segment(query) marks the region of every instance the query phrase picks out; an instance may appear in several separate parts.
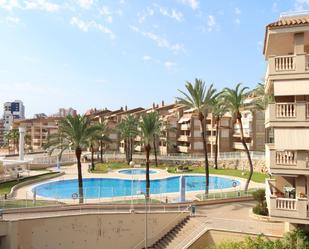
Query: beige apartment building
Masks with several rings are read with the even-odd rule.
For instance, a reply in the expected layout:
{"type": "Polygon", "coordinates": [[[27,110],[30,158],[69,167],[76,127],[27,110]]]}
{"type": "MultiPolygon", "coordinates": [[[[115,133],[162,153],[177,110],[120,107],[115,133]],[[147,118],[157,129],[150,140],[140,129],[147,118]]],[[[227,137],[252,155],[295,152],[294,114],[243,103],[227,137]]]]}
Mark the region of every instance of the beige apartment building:
{"type": "Polygon", "coordinates": [[[26,127],[25,144],[25,148],[26,150],[35,151],[41,151],[46,143],[49,135],[58,132],[58,125],[59,121],[63,118],[59,117],[48,117],[44,118],[38,118],[18,120],[15,120],[12,128],[16,128],[17,129],[20,127],[26,127]]]}
{"type": "MultiPolygon", "coordinates": [[[[196,111],[192,109],[188,109],[183,111],[182,117],[178,120],[177,129],[178,129],[177,144],[178,152],[182,153],[186,153],[199,154],[203,153],[203,145],[201,133],[201,129],[200,122],[198,119],[198,115],[196,111]]],[[[232,117],[227,114],[221,119],[220,123],[219,138],[218,142],[219,146],[218,151],[223,152],[231,151],[232,121],[232,117]]],[[[207,149],[212,156],[215,151],[216,128],[214,116],[210,113],[206,118],[205,128],[207,136],[207,149]]]]}
{"type": "Polygon", "coordinates": [[[309,84],[309,13],[282,15],[278,21],[270,24],[266,27],[264,53],[268,66],[266,76],[266,93],[274,96],[274,103],[269,104],[265,114],[266,138],[267,142],[266,147],[266,161],[269,171],[274,178],[266,181],[266,196],[269,212],[272,219],[286,222],[290,225],[300,225],[309,224],[308,208],[309,180],[309,84]]]}
{"type": "MultiPolygon", "coordinates": [[[[265,112],[262,110],[258,110],[254,108],[253,104],[255,100],[255,97],[248,97],[245,101],[245,108],[241,111],[243,128],[245,140],[249,150],[254,151],[265,151],[265,112]]],[[[232,149],[238,151],[244,151],[244,147],[241,141],[240,132],[240,127],[238,123],[234,123],[233,140],[232,149]]]]}

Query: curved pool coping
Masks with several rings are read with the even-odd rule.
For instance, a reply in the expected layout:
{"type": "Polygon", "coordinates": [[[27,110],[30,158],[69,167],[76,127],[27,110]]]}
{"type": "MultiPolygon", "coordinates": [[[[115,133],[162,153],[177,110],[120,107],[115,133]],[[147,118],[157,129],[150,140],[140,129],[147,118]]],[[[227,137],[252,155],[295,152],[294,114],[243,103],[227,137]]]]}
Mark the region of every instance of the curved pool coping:
{"type": "MultiPolygon", "coordinates": [[[[116,171],[118,173],[122,175],[125,175],[130,177],[135,176],[144,176],[144,172],[143,174],[130,174],[122,173],[122,171],[135,170],[147,170],[144,168],[122,168],[124,169],[120,169],[116,171]]],[[[151,177],[152,176],[159,173],[160,172],[156,169],[149,168],[151,169],[148,169],[154,173],[150,173],[151,177]]]]}

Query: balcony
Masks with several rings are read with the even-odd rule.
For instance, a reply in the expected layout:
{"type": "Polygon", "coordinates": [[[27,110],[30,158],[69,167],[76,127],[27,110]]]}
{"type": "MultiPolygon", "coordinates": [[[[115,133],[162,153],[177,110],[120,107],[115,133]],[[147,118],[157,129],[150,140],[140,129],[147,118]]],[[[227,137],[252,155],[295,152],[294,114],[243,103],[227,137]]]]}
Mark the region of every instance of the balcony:
{"type": "Polygon", "coordinates": [[[269,149],[269,147],[266,147],[266,166],[268,167],[269,171],[275,174],[300,174],[309,175],[309,161],[308,163],[309,152],[307,151],[294,151],[290,150],[282,151],[277,151],[274,149],[269,149]]]}
{"type": "Polygon", "coordinates": [[[189,152],[189,148],[191,147],[187,146],[178,146],[178,151],[182,153],[188,153],[189,152]]]}
{"type": "Polygon", "coordinates": [[[309,55],[305,54],[299,54],[297,55],[289,55],[270,57],[268,61],[268,75],[266,76],[272,76],[290,74],[295,74],[308,73],[309,69],[309,55]]]}
{"type": "Polygon", "coordinates": [[[305,124],[304,122],[308,123],[307,122],[309,118],[309,103],[307,102],[300,102],[296,103],[275,103],[269,104],[267,109],[265,113],[265,120],[266,124],[270,122],[299,122],[301,126],[305,124]]]}
{"type": "Polygon", "coordinates": [[[275,188],[276,181],[273,179],[268,179],[266,182],[266,200],[269,211],[269,215],[274,219],[281,220],[286,220],[287,218],[291,219],[296,223],[309,223],[307,210],[308,202],[308,198],[284,198],[276,196],[271,189],[275,188]]]}
{"type": "Polygon", "coordinates": [[[180,129],[183,130],[190,130],[191,128],[190,124],[181,124],[181,125],[180,129]]]}
{"type": "MultiPolygon", "coordinates": [[[[240,150],[245,150],[245,149],[242,143],[240,142],[233,142],[233,149],[240,150]]],[[[246,143],[249,150],[251,150],[251,144],[250,143],[246,143]]]]}
{"type": "Polygon", "coordinates": [[[190,140],[189,136],[187,135],[180,135],[178,139],[178,141],[187,142],[190,140]]]}

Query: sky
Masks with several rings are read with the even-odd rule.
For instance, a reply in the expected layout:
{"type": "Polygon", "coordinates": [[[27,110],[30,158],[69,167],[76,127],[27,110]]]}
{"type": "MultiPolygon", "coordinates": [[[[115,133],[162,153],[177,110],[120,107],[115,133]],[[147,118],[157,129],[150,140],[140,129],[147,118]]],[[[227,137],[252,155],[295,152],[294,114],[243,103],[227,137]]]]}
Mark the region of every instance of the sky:
{"type": "Polygon", "coordinates": [[[91,108],[100,108],[116,109],[126,105],[130,108],[141,107],[151,107],[153,102],[159,103],[163,100],[167,103],[173,103],[176,96],[180,96],[178,89],[184,90],[185,81],[193,82],[195,78],[203,79],[207,85],[214,84],[216,88],[233,87],[239,82],[252,88],[262,80],[266,67],[262,52],[265,28],[267,24],[278,19],[281,12],[309,9],[309,0],[158,0],[154,1],[136,0],[0,0],[0,105],[7,101],[22,100],[26,108],[26,116],[31,117],[36,113],[53,114],[61,107],[72,107],[82,113],[91,108]]]}

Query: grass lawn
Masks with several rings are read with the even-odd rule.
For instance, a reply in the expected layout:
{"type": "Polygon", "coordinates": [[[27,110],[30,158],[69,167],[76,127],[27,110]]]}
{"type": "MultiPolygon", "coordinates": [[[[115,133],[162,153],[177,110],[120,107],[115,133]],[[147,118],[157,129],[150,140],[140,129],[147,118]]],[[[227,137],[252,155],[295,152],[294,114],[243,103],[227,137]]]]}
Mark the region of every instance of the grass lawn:
{"type": "Polygon", "coordinates": [[[0,202],[0,208],[17,208],[34,207],[38,207],[55,205],[59,205],[61,203],[56,201],[41,200],[37,200],[35,204],[34,204],[32,200],[24,200],[20,199],[22,200],[4,200],[0,202]]]}
{"type": "Polygon", "coordinates": [[[0,183],[0,195],[8,194],[11,190],[12,187],[19,183],[24,182],[30,180],[38,179],[43,181],[44,180],[48,179],[52,176],[58,173],[56,172],[50,172],[52,173],[47,173],[35,176],[32,176],[24,178],[18,180],[14,180],[6,182],[0,183]]]}
{"type": "Polygon", "coordinates": [[[230,191],[213,193],[209,193],[207,197],[205,197],[205,194],[200,194],[196,195],[197,198],[201,200],[210,199],[230,198],[233,198],[247,196],[252,196],[252,193],[256,191],[255,189],[250,189],[246,192],[242,190],[240,191],[230,191]]]}
{"type": "MultiPolygon", "coordinates": [[[[92,173],[107,173],[109,169],[111,170],[115,170],[123,168],[129,168],[130,166],[125,163],[121,162],[113,162],[109,163],[100,163],[96,164],[95,169],[92,173]]],[[[249,172],[247,171],[243,172],[242,170],[230,169],[217,169],[210,168],[210,174],[213,174],[231,176],[238,177],[242,178],[247,179],[249,172]]],[[[252,181],[259,183],[264,183],[265,179],[269,177],[267,174],[256,172],[254,172],[252,177],[252,181]]],[[[187,172],[182,172],[185,173],[205,173],[204,166],[198,166],[200,167],[194,166],[189,166],[189,171],[187,172]]],[[[172,166],[166,165],[162,164],[164,165],[159,165],[158,168],[163,169],[164,169],[168,168],[168,172],[171,173],[175,173],[179,174],[180,173],[176,171],[177,167],[176,166],[172,166]]],[[[149,167],[156,168],[154,164],[149,167]]]]}

